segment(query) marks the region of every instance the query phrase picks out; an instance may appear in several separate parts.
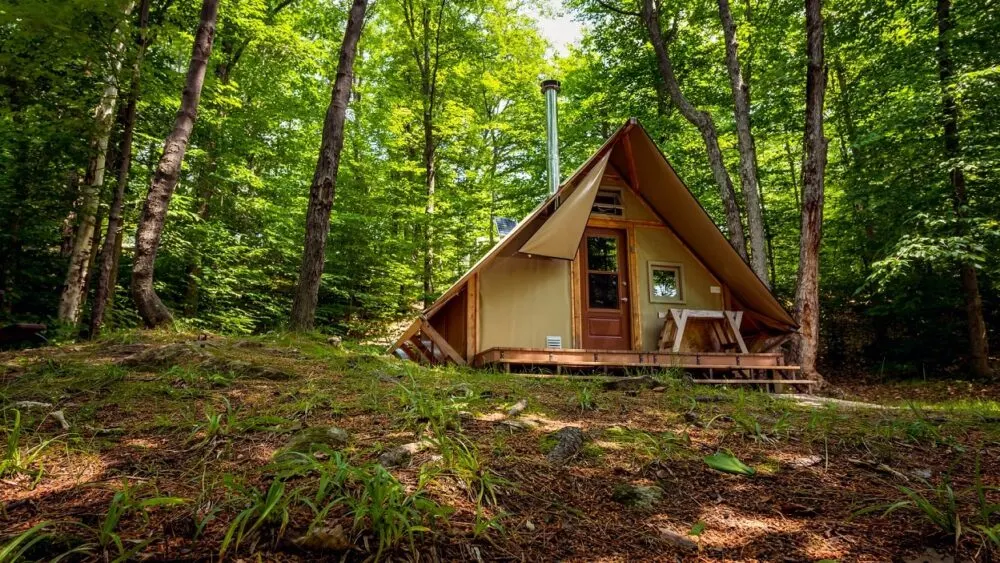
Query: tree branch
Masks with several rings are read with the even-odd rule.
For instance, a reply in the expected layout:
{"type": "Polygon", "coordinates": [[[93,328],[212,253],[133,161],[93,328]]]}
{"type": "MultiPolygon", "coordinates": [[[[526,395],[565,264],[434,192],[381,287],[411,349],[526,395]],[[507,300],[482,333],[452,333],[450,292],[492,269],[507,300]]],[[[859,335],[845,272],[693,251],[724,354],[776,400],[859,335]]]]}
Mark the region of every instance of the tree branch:
{"type": "Polygon", "coordinates": [[[635,12],[622,9],[612,5],[608,3],[603,0],[595,0],[596,3],[605,9],[611,12],[628,17],[634,17],[641,18],[642,14],[636,11],[635,12]]]}

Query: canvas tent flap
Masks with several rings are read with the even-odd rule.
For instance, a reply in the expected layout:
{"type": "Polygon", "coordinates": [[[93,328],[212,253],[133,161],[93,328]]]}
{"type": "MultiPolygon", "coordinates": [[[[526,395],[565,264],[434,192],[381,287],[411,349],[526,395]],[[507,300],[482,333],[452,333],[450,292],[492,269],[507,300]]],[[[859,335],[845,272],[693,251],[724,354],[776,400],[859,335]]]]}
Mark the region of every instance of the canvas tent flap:
{"type": "Polygon", "coordinates": [[[641,126],[627,132],[634,157],[636,170],[641,188],[640,195],[696,256],[729,288],[733,295],[750,311],[755,312],[764,323],[781,330],[795,330],[795,322],[770,291],[736,252],[694,196],[684,184],[656,145],[641,126]]]}
{"type": "Polygon", "coordinates": [[[604,174],[611,153],[608,150],[583,178],[577,188],[559,207],[555,212],[520,249],[521,253],[571,260],[575,257],[604,174]]]}

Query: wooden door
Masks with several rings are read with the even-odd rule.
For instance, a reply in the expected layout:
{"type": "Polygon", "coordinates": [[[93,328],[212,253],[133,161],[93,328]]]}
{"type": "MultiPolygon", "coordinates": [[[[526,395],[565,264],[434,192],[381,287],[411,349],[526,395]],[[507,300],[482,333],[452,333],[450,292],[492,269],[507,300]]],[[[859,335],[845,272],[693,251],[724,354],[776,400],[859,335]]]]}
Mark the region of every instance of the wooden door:
{"type": "Polygon", "coordinates": [[[583,345],[586,349],[631,350],[630,319],[626,233],[622,230],[587,228],[582,239],[580,251],[581,314],[583,345]]]}

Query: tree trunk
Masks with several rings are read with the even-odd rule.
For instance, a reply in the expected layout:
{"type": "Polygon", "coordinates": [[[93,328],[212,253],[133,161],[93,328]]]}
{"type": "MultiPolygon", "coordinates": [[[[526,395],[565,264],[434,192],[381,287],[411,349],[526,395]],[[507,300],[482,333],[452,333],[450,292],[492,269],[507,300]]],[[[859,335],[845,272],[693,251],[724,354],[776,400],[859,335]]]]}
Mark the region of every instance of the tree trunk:
{"type": "Polygon", "coordinates": [[[770,287],[768,264],[767,241],[762,201],[759,186],[756,150],[750,122],[750,85],[744,81],[740,66],[736,28],[728,0],[717,0],[726,43],[726,64],[730,80],[734,103],[734,113],[736,125],[740,158],[740,177],[747,215],[747,223],[750,239],[750,266],[765,285],[770,287]]]}
{"type": "Polygon", "coordinates": [[[423,286],[424,306],[429,305],[434,291],[433,274],[434,251],[433,240],[434,231],[433,226],[433,216],[435,212],[436,166],[436,146],[433,133],[433,117],[430,110],[424,110],[424,149],[423,154],[425,173],[425,190],[426,198],[424,239],[423,272],[422,276],[423,286]]]}
{"type": "Polygon", "coordinates": [[[325,257],[325,247],[329,231],[329,221],[334,199],[341,152],[343,147],[346,110],[349,102],[353,79],[353,66],[365,18],[368,0],[354,0],[350,10],[340,51],[337,72],[333,87],[332,97],[325,119],[319,156],[310,191],[310,199],[307,213],[304,252],[291,314],[290,329],[298,331],[313,329],[318,296],[325,257]]]}
{"type": "MultiPolygon", "coordinates": [[[[936,10],[938,29],[937,58],[942,96],[943,121],[945,154],[952,164],[949,174],[952,188],[952,202],[957,221],[957,235],[962,236],[967,235],[964,223],[968,201],[965,178],[961,163],[961,146],[958,125],[958,108],[953,91],[953,65],[950,53],[950,35],[954,25],[950,12],[951,0],[938,0],[936,10]]],[[[987,379],[992,377],[992,371],[989,364],[988,343],[976,268],[968,261],[962,261],[960,268],[961,285],[966,309],[968,335],[970,346],[970,369],[977,378],[987,379]]]]}
{"type": "MultiPolygon", "coordinates": [[[[118,77],[121,65],[120,57],[125,43],[120,40],[111,56],[110,67],[102,97],[94,112],[95,129],[91,147],[92,152],[81,192],[81,202],[77,215],[77,224],[69,257],[69,264],[60,298],[58,317],[60,323],[74,326],[78,324],[81,310],[85,301],[88,276],[96,231],[100,236],[97,216],[104,179],[109,140],[113,124],[118,93],[118,77]]],[[[125,11],[126,18],[130,13],[133,5],[129,4],[125,11]]]]}
{"type": "Polygon", "coordinates": [[[795,310],[799,327],[799,337],[796,342],[795,351],[805,377],[822,380],[816,369],[816,365],[819,343],[819,257],[822,228],[824,189],[824,178],[827,156],[827,140],[824,136],[823,114],[826,79],[823,42],[824,36],[822,9],[822,0],[805,0],[807,51],[808,62],[806,92],[805,132],[804,139],[805,157],[803,175],[800,245],[800,255],[795,298],[795,310]]]}
{"type": "MultiPolygon", "coordinates": [[[[216,135],[217,131],[209,131],[204,147],[206,166],[199,176],[195,196],[196,212],[201,226],[206,228],[212,213],[211,202],[217,191],[217,174],[220,157],[216,135]]],[[[205,246],[201,228],[193,234],[191,242],[192,257],[186,268],[186,286],[182,303],[183,316],[192,317],[197,315],[200,301],[202,276],[204,271],[204,262],[203,251],[205,246]]],[[[234,68],[241,59],[251,42],[250,38],[227,37],[223,39],[219,47],[222,57],[215,70],[219,85],[224,88],[230,84],[234,68]]],[[[270,26],[281,12],[292,4],[294,0],[281,0],[269,9],[263,23],[270,26]]],[[[216,111],[222,128],[226,127],[227,110],[222,104],[217,106],[216,111]]]]}
{"type": "Polygon", "coordinates": [[[172,315],[156,294],[153,284],[155,261],[170,200],[176,187],[183,159],[197,115],[197,111],[214,37],[219,0],[203,0],[200,16],[200,24],[196,33],[180,108],[175,119],[174,128],[165,140],[163,152],[155,171],[138,226],[132,280],[132,294],[139,312],[147,327],[151,328],[172,323],[172,315]]]}
{"type": "Polygon", "coordinates": [[[119,146],[119,167],[116,187],[110,207],[107,231],[100,254],[98,272],[95,284],[95,293],[90,322],[90,338],[99,337],[103,325],[106,312],[113,302],[114,274],[116,270],[121,249],[124,198],[129,178],[138,101],[140,92],[140,73],[145,51],[148,45],[147,31],[149,22],[151,0],[142,0],[140,6],[137,50],[133,61],[128,99],[122,120],[122,135],[119,146]]]}
{"type": "Polygon", "coordinates": [[[643,0],[641,16],[646,27],[655,52],[660,73],[673,103],[690,123],[697,127],[703,138],[713,176],[719,188],[722,201],[724,206],[730,242],[744,260],[748,261],[746,245],[741,218],[732,182],[723,160],[716,129],[710,114],[695,107],[684,97],[674,73],[667,46],[661,27],[659,10],[654,5],[654,0],[643,0]]]}

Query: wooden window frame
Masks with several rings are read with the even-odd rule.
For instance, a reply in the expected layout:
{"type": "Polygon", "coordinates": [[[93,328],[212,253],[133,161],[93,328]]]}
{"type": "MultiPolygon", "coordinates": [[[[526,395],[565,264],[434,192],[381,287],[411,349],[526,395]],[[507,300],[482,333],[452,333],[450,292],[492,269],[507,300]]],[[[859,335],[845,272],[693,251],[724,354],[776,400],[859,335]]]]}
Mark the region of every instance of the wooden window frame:
{"type": "Polygon", "coordinates": [[[650,303],[671,304],[682,304],[686,303],[686,298],[684,274],[684,268],[683,264],[679,263],[660,261],[649,261],[647,266],[648,284],[648,296],[650,303]],[[674,270],[676,273],[678,288],[678,298],[672,298],[654,296],[654,273],[655,269],[674,270]]]}
{"type": "Polygon", "coordinates": [[[592,206],[591,215],[598,217],[606,217],[625,218],[624,195],[622,187],[612,186],[603,186],[603,185],[598,188],[598,192],[597,196],[600,196],[601,192],[607,192],[617,194],[618,204],[613,207],[619,211],[619,214],[605,213],[593,210],[595,206],[599,205],[596,201],[596,196],[595,198],[595,202],[592,206]]]}

